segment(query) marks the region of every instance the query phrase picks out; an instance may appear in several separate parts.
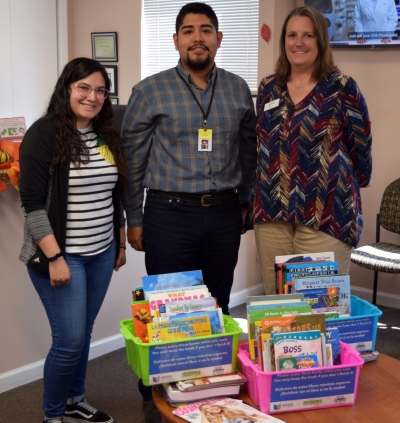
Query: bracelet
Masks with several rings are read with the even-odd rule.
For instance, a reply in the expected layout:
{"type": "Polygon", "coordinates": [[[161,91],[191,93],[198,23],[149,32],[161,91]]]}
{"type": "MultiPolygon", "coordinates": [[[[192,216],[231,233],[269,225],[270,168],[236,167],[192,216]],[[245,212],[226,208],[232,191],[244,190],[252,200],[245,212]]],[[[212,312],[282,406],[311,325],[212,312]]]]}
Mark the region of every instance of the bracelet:
{"type": "Polygon", "coordinates": [[[124,244],[120,244],[120,248],[127,250],[126,249],[126,245],[124,244]]]}
{"type": "Polygon", "coordinates": [[[48,258],[47,257],[47,262],[49,263],[56,260],[57,259],[62,256],[63,256],[63,253],[60,251],[59,253],[52,257],[48,258]]]}

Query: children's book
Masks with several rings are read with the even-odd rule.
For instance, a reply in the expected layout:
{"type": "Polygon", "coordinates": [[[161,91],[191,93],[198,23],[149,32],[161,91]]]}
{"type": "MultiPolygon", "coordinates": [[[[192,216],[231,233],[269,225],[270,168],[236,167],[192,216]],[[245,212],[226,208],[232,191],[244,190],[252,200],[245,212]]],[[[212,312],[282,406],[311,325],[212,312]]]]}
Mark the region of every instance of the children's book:
{"type": "Polygon", "coordinates": [[[318,367],[318,357],[314,353],[309,355],[302,355],[294,357],[286,357],[278,359],[278,370],[306,369],[318,367]]]}
{"type": "Polygon", "coordinates": [[[145,292],[163,290],[167,289],[182,290],[186,289],[192,286],[202,285],[204,284],[202,272],[200,269],[195,271],[190,271],[155,275],[143,276],[142,278],[143,288],[145,292]]]}
{"type": "Polygon", "coordinates": [[[332,347],[332,357],[333,365],[337,365],[341,364],[340,349],[339,329],[334,327],[332,328],[327,328],[326,331],[326,340],[328,345],[329,343],[332,347]]]}
{"type": "Polygon", "coordinates": [[[189,391],[182,391],[178,388],[177,383],[172,382],[156,386],[160,393],[171,405],[175,406],[183,404],[185,405],[189,403],[212,398],[221,397],[221,395],[228,396],[238,396],[240,389],[240,385],[230,385],[214,387],[208,389],[189,391]]]}
{"type": "Polygon", "coordinates": [[[279,358],[292,357],[310,355],[316,355],[318,360],[318,367],[323,366],[324,362],[323,356],[321,334],[319,330],[311,330],[309,331],[304,331],[284,333],[273,333],[272,336],[274,344],[276,368],[279,368],[279,358]]]}
{"type": "Polygon", "coordinates": [[[286,294],[292,292],[292,288],[294,284],[293,279],[298,278],[312,277],[323,276],[332,276],[338,273],[338,263],[333,261],[328,261],[326,262],[296,263],[291,263],[283,265],[283,292],[286,294]]]}
{"type": "Polygon", "coordinates": [[[149,341],[147,328],[147,324],[151,322],[152,318],[150,312],[150,307],[148,301],[140,301],[134,302],[131,305],[134,329],[135,336],[139,338],[143,343],[148,343],[149,341]]]}
{"type": "MultiPolygon", "coordinates": [[[[292,255],[276,256],[275,259],[276,284],[277,292],[280,294],[287,293],[289,292],[284,292],[283,279],[283,265],[287,263],[307,263],[317,261],[334,261],[334,252],[321,252],[323,253],[318,253],[300,254],[292,255]]],[[[288,291],[288,288],[285,290],[288,291]]]]}
{"type": "Polygon", "coordinates": [[[351,302],[350,279],[350,275],[334,275],[332,276],[304,277],[294,279],[294,287],[296,291],[298,290],[322,288],[333,287],[339,287],[339,298],[338,305],[344,307],[344,314],[351,314],[351,302]]]}
{"type": "Polygon", "coordinates": [[[191,317],[173,320],[165,322],[156,322],[148,323],[147,325],[149,340],[152,343],[169,341],[173,340],[191,338],[201,336],[206,336],[212,334],[209,316],[198,316],[194,317],[191,317]]]}
{"type": "Polygon", "coordinates": [[[213,376],[205,377],[189,380],[180,381],[176,382],[178,389],[182,391],[209,390],[207,389],[212,388],[223,386],[232,385],[240,385],[246,382],[246,379],[241,373],[238,372],[234,373],[224,374],[213,376]]]}
{"type": "Polygon", "coordinates": [[[248,338],[249,352],[251,360],[255,363],[257,362],[256,357],[257,339],[256,332],[256,328],[261,326],[261,319],[268,317],[279,317],[285,314],[295,315],[300,314],[310,314],[312,309],[310,305],[306,302],[302,302],[300,301],[291,305],[287,307],[267,308],[261,308],[261,309],[256,306],[248,306],[247,318],[248,322],[248,338]]]}
{"type": "Polygon", "coordinates": [[[240,400],[231,398],[221,397],[220,398],[210,399],[201,401],[178,408],[174,409],[172,413],[191,423],[202,423],[208,420],[209,422],[216,423],[212,416],[218,411],[219,417],[218,421],[224,422],[239,423],[239,422],[246,423],[252,422],[263,423],[284,423],[283,421],[277,418],[260,412],[259,410],[244,403],[240,400]]]}
{"type": "Polygon", "coordinates": [[[176,290],[156,291],[147,293],[148,300],[150,305],[151,315],[154,316],[158,315],[159,311],[159,306],[163,304],[174,302],[192,300],[196,300],[200,298],[209,297],[211,296],[206,286],[202,285],[201,287],[193,287],[188,289],[182,290],[176,290]]]}
{"type": "Polygon", "coordinates": [[[211,329],[213,334],[218,334],[225,333],[225,327],[221,308],[217,308],[219,309],[201,311],[192,313],[181,314],[168,316],[157,318],[153,318],[153,321],[158,322],[162,322],[175,320],[179,319],[192,317],[193,318],[197,316],[208,316],[210,320],[211,329]]]}
{"type": "Polygon", "coordinates": [[[144,296],[144,292],[142,287],[137,287],[133,289],[132,292],[133,301],[141,301],[145,300],[144,296]]]}
{"type": "Polygon", "coordinates": [[[170,302],[160,306],[160,316],[168,316],[195,312],[207,310],[212,310],[217,308],[216,298],[212,297],[207,297],[194,300],[186,300],[172,303],[170,302]]]}
{"type": "Polygon", "coordinates": [[[323,333],[326,333],[325,316],[322,314],[309,314],[307,315],[283,316],[275,318],[265,318],[261,319],[261,323],[262,333],[280,333],[305,331],[310,330],[317,330],[323,333]]]}
{"type": "Polygon", "coordinates": [[[304,295],[299,293],[291,293],[293,294],[283,296],[279,294],[275,295],[268,295],[250,296],[246,297],[246,306],[253,305],[268,304],[272,304],[278,302],[284,302],[286,303],[291,302],[295,302],[304,300],[304,295]]]}
{"type": "Polygon", "coordinates": [[[298,290],[298,292],[303,293],[305,300],[309,302],[313,309],[316,308],[322,308],[335,307],[339,305],[339,287],[326,287],[322,288],[318,288],[304,289],[298,290]]]}

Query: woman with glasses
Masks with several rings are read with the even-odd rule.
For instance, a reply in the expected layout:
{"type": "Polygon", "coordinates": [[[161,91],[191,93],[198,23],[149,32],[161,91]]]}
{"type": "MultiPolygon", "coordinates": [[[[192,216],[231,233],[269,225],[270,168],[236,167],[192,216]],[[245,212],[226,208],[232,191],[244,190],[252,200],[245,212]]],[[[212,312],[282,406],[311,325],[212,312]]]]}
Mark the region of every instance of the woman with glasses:
{"type": "Polygon", "coordinates": [[[88,58],[77,58],[67,64],[57,82],[45,115],[34,123],[26,133],[20,149],[20,194],[25,216],[25,233],[20,259],[27,265],[29,275],[46,311],[51,326],[52,344],[44,364],[44,394],[43,407],[45,414],[44,422],[59,423],[64,422],[114,422],[111,417],[89,405],[83,397],[91,334],[94,322],[106,294],[113,272],[125,264],[125,225],[119,192],[119,181],[125,175],[126,169],[120,146],[119,134],[113,120],[112,106],[109,97],[110,81],[104,67],[96,61],[88,58]]]}

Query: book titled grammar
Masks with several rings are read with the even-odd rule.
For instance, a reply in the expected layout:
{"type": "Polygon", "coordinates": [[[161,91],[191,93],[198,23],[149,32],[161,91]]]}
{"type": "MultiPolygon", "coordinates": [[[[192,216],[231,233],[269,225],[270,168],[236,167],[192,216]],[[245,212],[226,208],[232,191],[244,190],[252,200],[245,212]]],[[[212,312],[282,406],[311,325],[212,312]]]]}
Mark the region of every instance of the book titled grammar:
{"type": "Polygon", "coordinates": [[[156,322],[148,323],[147,326],[149,341],[154,343],[182,339],[192,338],[200,336],[207,336],[212,334],[210,320],[209,316],[203,315],[201,316],[191,317],[161,322],[156,322]]]}

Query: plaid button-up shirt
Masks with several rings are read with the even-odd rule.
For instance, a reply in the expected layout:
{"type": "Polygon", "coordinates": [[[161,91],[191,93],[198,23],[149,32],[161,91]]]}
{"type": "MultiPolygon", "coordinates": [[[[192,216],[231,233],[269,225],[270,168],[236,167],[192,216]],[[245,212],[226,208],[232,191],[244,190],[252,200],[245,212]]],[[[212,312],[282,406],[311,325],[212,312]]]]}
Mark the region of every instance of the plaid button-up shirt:
{"type": "Polygon", "coordinates": [[[208,77],[206,86],[204,90],[195,85],[190,76],[178,63],[177,69],[190,86],[205,111],[208,109],[214,82],[218,72],[214,96],[207,122],[208,129],[212,129],[212,151],[198,151],[198,130],[203,128],[203,115],[190,90],[178,74],[175,67],[147,78],[137,84],[134,88],[128,103],[122,127],[122,148],[127,160],[129,177],[123,187],[123,200],[129,227],[141,226],[144,188],[185,193],[210,193],[232,188],[238,188],[241,203],[249,201],[253,188],[257,158],[255,126],[255,113],[250,91],[245,81],[237,75],[215,67],[208,77]]]}

